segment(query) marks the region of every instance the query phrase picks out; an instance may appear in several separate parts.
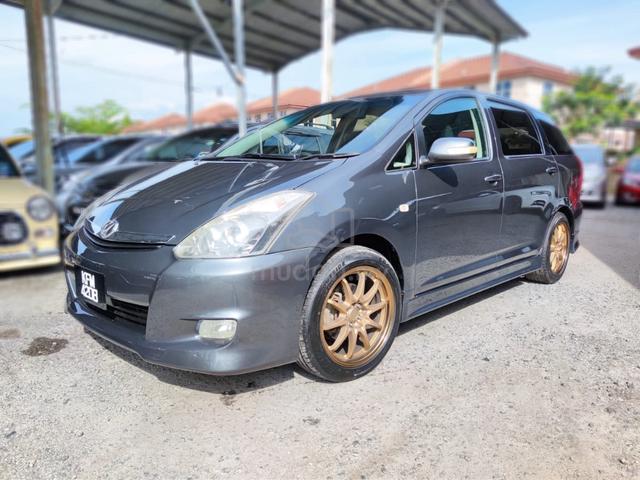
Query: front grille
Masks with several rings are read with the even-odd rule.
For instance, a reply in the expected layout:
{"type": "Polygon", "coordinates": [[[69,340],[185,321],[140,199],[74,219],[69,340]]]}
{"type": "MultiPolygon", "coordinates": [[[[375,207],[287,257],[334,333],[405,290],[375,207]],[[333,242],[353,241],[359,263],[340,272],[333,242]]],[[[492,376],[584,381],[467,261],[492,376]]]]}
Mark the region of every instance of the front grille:
{"type": "Polygon", "coordinates": [[[118,300],[108,297],[107,302],[106,310],[85,302],[80,297],[79,299],[85,308],[101,316],[106,317],[115,322],[122,323],[137,329],[143,329],[146,327],[148,311],[148,307],[138,305],[118,300]]]}
{"type": "Polygon", "coordinates": [[[15,245],[23,242],[28,237],[28,228],[21,216],[13,212],[0,212],[0,245],[4,246],[11,245],[15,245]]]}
{"type": "Polygon", "coordinates": [[[110,302],[107,306],[107,311],[110,313],[114,320],[122,320],[138,324],[146,327],[148,311],[148,307],[138,305],[121,301],[111,298],[110,302]]]}
{"type": "Polygon", "coordinates": [[[161,244],[145,243],[123,242],[116,242],[102,239],[93,233],[86,227],[82,227],[81,231],[83,234],[83,239],[85,239],[94,245],[103,249],[125,249],[148,250],[154,250],[160,248],[161,244]]]}

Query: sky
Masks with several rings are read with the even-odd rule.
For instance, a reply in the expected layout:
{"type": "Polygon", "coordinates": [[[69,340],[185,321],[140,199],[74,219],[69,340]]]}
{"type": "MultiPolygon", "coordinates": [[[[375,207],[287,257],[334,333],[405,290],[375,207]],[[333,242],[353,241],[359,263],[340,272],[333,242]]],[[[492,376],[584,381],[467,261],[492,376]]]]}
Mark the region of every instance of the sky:
{"type": "MultiPolygon", "coordinates": [[[[76,107],[94,105],[106,99],[113,99],[128,109],[133,119],[147,120],[172,112],[184,113],[185,107],[183,53],[56,19],[62,110],[72,112],[76,107]]],[[[628,57],[627,49],[640,45],[640,0],[538,0],[534,2],[518,0],[498,0],[499,4],[529,32],[528,38],[503,43],[502,49],[573,70],[589,66],[610,67],[613,73],[622,75],[626,81],[640,86],[640,61],[628,57]]],[[[338,95],[359,87],[414,68],[430,65],[433,51],[432,34],[387,29],[352,36],[336,44],[334,51],[334,94],[338,95]]],[[[30,126],[29,83],[23,12],[19,9],[0,4],[0,138],[30,126]]],[[[235,101],[234,86],[220,62],[195,55],[193,62],[194,82],[194,108],[198,109],[221,100],[235,101]]],[[[285,67],[279,75],[280,90],[304,85],[320,89],[320,54],[315,52],[285,67]]],[[[489,54],[492,47],[486,42],[469,37],[448,35],[444,38],[443,61],[489,54]]],[[[250,68],[247,73],[247,95],[249,101],[271,95],[271,76],[250,68]]]]}

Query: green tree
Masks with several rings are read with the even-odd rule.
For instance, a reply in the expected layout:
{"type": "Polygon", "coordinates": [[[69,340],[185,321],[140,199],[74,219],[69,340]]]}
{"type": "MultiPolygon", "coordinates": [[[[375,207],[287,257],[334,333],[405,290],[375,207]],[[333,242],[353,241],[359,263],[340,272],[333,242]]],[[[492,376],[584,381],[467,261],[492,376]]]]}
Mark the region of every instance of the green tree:
{"type": "Polygon", "coordinates": [[[578,73],[578,78],[572,89],[568,91],[561,91],[546,97],[543,102],[543,109],[555,119],[568,137],[573,138],[582,133],[595,134],[604,127],[621,125],[624,121],[635,117],[640,111],[640,103],[634,99],[634,85],[624,83],[622,76],[614,76],[609,78],[609,68],[600,68],[590,67],[578,73]]]}
{"type": "Polygon", "coordinates": [[[112,100],[106,100],[99,104],[94,106],[76,108],[74,114],[66,113],[61,113],[66,132],[75,133],[114,134],[120,133],[123,129],[132,124],[132,121],[126,109],[112,100]]]}

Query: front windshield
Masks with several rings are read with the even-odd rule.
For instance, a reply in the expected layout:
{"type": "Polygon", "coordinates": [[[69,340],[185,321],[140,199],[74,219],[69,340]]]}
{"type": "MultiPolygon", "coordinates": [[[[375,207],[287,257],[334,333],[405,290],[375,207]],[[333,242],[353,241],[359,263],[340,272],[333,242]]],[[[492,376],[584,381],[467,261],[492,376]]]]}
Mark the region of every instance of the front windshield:
{"type": "Polygon", "coordinates": [[[19,173],[15,165],[7,153],[4,148],[0,147],[0,178],[14,177],[18,177],[19,173]]]}
{"type": "Polygon", "coordinates": [[[289,115],[267,125],[243,137],[217,153],[216,157],[247,156],[260,156],[293,159],[319,155],[358,154],[370,149],[412,108],[424,97],[415,95],[393,95],[357,100],[347,100],[317,106],[289,115]]]}
{"type": "Polygon", "coordinates": [[[10,148],[9,150],[12,156],[17,159],[21,159],[33,154],[35,147],[35,143],[33,140],[29,140],[18,144],[10,148]]]}
{"type": "Polygon", "coordinates": [[[640,157],[632,157],[629,162],[626,168],[627,172],[634,173],[640,173],[640,157]]]}
{"type": "Polygon", "coordinates": [[[234,133],[233,129],[213,129],[209,130],[200,130],[172,138],[158,146],[149,149],[144,152],[142,159],[152,161],[178,161],[194,159],[201,155],[208,154],[216,150],[228,140],[234,133]]]}

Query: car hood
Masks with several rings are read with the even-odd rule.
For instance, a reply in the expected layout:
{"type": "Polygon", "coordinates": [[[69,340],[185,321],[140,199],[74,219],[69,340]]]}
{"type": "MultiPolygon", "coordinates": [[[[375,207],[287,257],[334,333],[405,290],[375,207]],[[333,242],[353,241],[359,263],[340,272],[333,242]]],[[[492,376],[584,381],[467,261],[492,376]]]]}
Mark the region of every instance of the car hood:
{"type": "Polygon", "coordinates": [[[110,242],[145,243],[175,245],[195,229],[216,216],[220,212],[225,211],[249,199],[278,190],[295,188],[345,161],[259,161],[225,160],[183,162],[151,176],[145,177],[112,192],[97,202],[90,212],[85,222],[85,228],[92,234],[110,242]]]}
{"type": "Polygon", "coordinates": [[[9,178],[0,178],[0,209],[23,208],[31,197],[38,195],[43,195],[49,197],[43,190],[21,177],[13,177],[9,178]]]}

